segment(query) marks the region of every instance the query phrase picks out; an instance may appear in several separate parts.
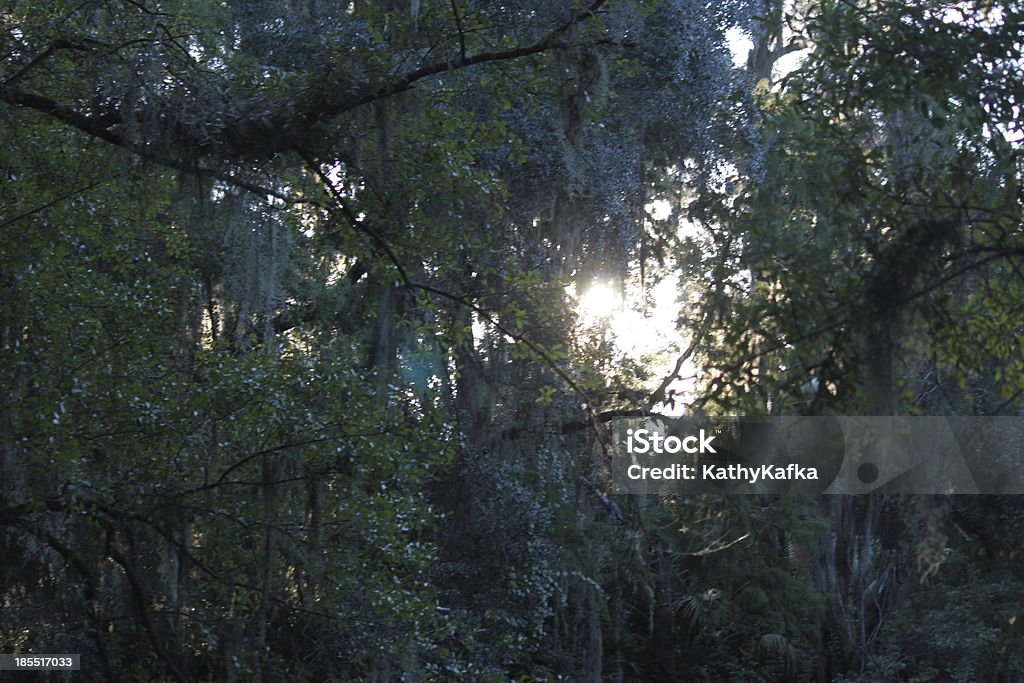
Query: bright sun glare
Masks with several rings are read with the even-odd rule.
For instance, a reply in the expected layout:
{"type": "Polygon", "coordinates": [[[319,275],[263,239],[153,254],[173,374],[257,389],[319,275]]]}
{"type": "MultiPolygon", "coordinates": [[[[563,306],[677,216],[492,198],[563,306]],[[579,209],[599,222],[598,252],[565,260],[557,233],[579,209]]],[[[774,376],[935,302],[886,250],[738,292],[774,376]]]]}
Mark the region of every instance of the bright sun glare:
{"type": "Polygon", "coordinates": [[[609,283],[595,283],[586,289],[579,300],[578,313],[586,325],[594,325],[612,316],[622,305],[621,296],[617,295],[609,283]]]}
{"type": "MultiPolygon", "coordinates": [[[[618,358],[635,360],[643,364],[648,372],[647,387],[653,391],[674,369],[677,359],[689,343],[684,333],[678,329],[680,280],[677,275],[671,273],[646,290],[636,281],[619,282],[606,280],[594,280],[580,289],[570,286],[567,292],[574,301],[579,323],[584,330],[599,331],[613,345],[618,358]]],[[[668,387],[673,403],[657,406],[654,411],[669,416],[682,415],[686,403],[693,400],[697,389],[696,366],[688,360],[679,369],[675,379],[668,387]]],[[[654,221],[663,221],[672,217],[672,205],[664,199],[656,199],[645,206],[648,216],[654,221]]],[[[677,227],[680,238],[697,236],[700,228],[685,219],[680,219],[677,227]]]]}
{"type": "MultiPolygon", "coordinates": [[[[652,384],[656,385],[672,371],[677,356],[682,352],[685,342],[676,325],[679,310],[677,277],[666,277],[652,289],[646,308],[642,304],[643,295],[639,287],[627,285],[624,294],[622,288],[611,283],[598,281],[590,284],[577,298],[577,311],[581,324],[588,329],[603,329],[619,355],[648,363],[652,384]]],[[[678,373],[684,378],[674,382],[670,387],[679,401],[673,406],[662,406],[656,411],[668,415],[682,414],[683,403],[695,390],[695,366],[687,363],[678,373]]]]}

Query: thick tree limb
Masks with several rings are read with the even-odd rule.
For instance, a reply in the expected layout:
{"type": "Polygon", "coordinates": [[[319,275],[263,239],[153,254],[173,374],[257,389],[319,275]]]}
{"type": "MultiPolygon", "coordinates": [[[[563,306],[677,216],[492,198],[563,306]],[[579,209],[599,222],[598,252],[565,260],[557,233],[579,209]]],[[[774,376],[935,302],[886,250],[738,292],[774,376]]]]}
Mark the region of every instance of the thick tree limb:
{"type": "MultiPolygon", "coordinates": [[[[90,135],[126,149],[146,159],[177,169],[214,177],[217,172],[196,167],[195,162],[156,151],[173,147],[187,149],[192,157],[198,152],[217,150],[223,157],[260,155],[266,157],[301,146],[302,142],[317,134],[315,126],[366,105],[412,89],[416,84],[431,77],[477,65],[509,61],[569,46],[562,38],[570,29],[597,14],[607,0],[595,1],[534,43],[504,50],[482,52],[471,55],[461,54],[425,65],[399,75],[350,87],[343,83],[318,83],[317,96],[307,99],[306,110],[265,112],[233,122],[215,140],[170,123],[151,139],[131,139],[125,132],[129,122],[122,113],[112,110],[91,113],[67,103],[13,86],[36,65],[61,49],[77,47],[66,41],[58,41],[0,86],[0,100],[13,106],[38,111],[90,135]]],[[[133,117],[138,120],[160,120],[155,111],[139,111],[133,117]]],[[[251,190],[238,182],[232,183],[251,190]]]]}

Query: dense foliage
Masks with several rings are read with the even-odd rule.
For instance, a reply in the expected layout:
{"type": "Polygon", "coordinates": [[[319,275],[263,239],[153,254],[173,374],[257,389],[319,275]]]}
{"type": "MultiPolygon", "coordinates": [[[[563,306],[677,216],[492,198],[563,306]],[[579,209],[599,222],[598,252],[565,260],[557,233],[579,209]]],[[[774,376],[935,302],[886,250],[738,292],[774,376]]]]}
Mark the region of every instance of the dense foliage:
{"type": "Polygon", "coordinates": [[[9,0],[0,4],[0,652],[82,653],[83,680],[405,680],[1008,681],[1024,679],[1023,504],[1012,497],[624,497],[607,493],[608,421],[672,407],[718,414],[839,414],[1022,415],[1024,382],[1020,127],[1024,9],[1018,2],[689,0],[402,1],[9,0]],[[645,311],[660,283],[677,283],[675,344],[642,357],[618,347],[608,319],[581,313],[582,292],[604,280],[645,311]],[[746,64],[736,66],[727,35],[751,40],[746,64]],[[693,366],[697,376],[684,393],[676,376],[693,366]]]}

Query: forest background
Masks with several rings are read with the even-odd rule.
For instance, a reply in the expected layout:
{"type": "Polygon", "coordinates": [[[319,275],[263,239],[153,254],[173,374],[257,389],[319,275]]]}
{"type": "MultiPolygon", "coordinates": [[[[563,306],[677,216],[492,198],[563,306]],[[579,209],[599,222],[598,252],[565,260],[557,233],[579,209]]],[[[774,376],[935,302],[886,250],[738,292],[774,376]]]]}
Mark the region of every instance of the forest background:
{"type": "Polygon", "coordinates": [[[651,412],[717,415],[1021,415],[1024,386],[1020,131],[1024,8],[1018,1],[694,0],[258,0],[4,0],[0,14],[0,652],[82,653],[82,680],[1024,681],[1024,504],[1014,496],[610,496],[607,424],[651,412]]]}

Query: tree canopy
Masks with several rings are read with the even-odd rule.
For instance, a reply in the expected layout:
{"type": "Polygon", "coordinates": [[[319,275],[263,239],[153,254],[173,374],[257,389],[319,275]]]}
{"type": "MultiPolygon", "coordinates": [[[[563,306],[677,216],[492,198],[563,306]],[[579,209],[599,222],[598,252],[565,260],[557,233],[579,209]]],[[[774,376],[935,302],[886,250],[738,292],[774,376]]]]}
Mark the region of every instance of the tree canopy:
{"type": "Polygon", "coordinates": [[[608,485],[609,425],[617,418],[680,412],[695,415],[1022,415],[1024,386],[1020,127],[1023,7],[1019,2],[687,0],[360,1],[284,0],[11,0],[0,4],[0,582],[0,652],[80,652],[85,680],[877,681],[1016,680],[1024,675],[1024,581],[1016,551],[1024,537],[1024,506],[1013,497],[865,496],[617,496],[608,485]]]}

